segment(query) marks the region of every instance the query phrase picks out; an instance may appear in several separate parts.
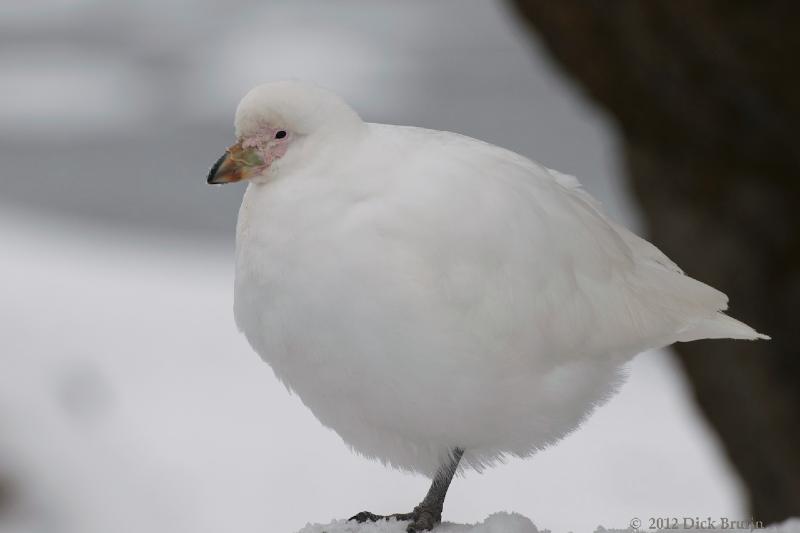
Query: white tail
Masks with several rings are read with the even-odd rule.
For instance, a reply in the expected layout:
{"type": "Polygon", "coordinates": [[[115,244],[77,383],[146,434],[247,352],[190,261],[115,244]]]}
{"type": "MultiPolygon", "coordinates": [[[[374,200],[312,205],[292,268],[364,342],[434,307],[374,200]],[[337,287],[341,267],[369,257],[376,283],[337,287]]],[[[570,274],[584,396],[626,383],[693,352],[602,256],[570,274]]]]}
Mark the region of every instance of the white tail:
{"type": "Polygon", "coordinates": [[[690,326],[679,334],[677,341],[681,342],[685,342],[702,339],[714,339],[725,338],[751,340],[761,339],[770,340],[769,336],[759,333],[747,325],[719,311],[715,316],[700,321],[690,326]]]}

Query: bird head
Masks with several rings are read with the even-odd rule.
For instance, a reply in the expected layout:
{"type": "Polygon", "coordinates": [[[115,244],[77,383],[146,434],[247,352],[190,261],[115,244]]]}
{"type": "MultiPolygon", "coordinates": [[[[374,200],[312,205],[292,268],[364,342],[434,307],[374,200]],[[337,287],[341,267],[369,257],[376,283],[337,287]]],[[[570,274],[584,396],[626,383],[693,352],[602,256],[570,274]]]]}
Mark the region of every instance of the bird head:
{"type": "Polygon", "coordinates": [[[229,147],[210,169],[207,180],[208,184],[220,184],[247,180],[264,183],[275,178],[278,174],[297,169],[330,151],[344,139],[354,139],[364,124],[360,118],[343,100],[333,93],[312,84],[295,81],[281,81],[261,85],[248,92],[238,105],[235,120],[236,143],[229,147]]]}

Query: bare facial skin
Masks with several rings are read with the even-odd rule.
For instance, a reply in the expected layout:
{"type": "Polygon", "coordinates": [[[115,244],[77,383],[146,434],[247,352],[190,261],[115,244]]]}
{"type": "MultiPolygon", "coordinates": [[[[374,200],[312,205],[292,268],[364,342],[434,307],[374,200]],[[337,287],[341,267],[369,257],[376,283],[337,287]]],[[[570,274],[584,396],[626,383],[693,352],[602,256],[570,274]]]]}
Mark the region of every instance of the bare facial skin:
{"type": "Polygon", "coordinates": [[[288,130],[277,127],[266,125],[255,134],[241,139],[233,145],[227,148],[225,153],[210,169],[207,180],[208,184],[218,184],[231,183],[249,179],[265,173],[274,162],[284,156],[293,137],[288,130]]]}

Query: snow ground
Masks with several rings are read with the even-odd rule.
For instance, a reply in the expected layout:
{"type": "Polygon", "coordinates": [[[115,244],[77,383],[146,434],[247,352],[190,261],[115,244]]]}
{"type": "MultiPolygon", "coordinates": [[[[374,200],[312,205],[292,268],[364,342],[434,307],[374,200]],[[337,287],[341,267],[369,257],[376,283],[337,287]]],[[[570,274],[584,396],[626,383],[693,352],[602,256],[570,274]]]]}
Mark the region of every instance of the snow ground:
{"type": "MultiPolygon", "coordinates": [[[[540,532],[529,519],[516,513],[495,513],[487,518],[483,522],[471,525],[443,523],[434,530],[438,533],[536,533],[540,532]]],[[[405,533],[406,522],[398,522],[394,520],[360,524],[343,520],[324,525],[318,524],[308,525],[297,533],[405,533]]]]}
{"type": "MultiPolygon", "coordinates": [[[[517,513],[495,513],[482,522],[470,525],[445,523],[434,529],[438,533],[550,533],[550,530],[540,530],[527,518],[517,513]]],[[[323,525],[319,524],[308,525],[297,533],[405,533],[405,523],[393,521],[364,524],[355,524],[351,522],[341,521],[323,525]]],[[[800,519],[791,519],[782,524],[767,528],[757,529],[766,533],[800,533],[800,519]]],[[[745,532],[752,533],[752,528],[724,528],[705,529],[708,533],[719,532],[745,532]]],[[[594,533],[637,532],[632,529],[607,529],[598,525],[594,533]]],[[[685,528],[670,528],[671,531],[697,531],[698,528],[685,528]]]]}
{"type": "MultiPolygon", "coordinates": [[[[154,243],[137,234],[106,231],[4,210],[0,217],[3,260],[0,264],[0,474],[10,480],[13,513],[1,515],[0,532],[96,533],[121,532],[175,533],[295,531],[304,524],[346,517],[365,509],[382,513],[409,511],[427,490],[428,480],[391,470],[353,455],[334,433],[322,427],[296,397],[290,396],[237,332],[232,320],[231,251],[164,240],[154,243]]],[[[740,516],[740,490],[705,428],[699,423],[671,360],[662,353],[646,353],[635,360],[623,392],[567,440],[529,460],[514,460],[482,475],[469,474],[453,483],[445,511],[447,521],[478,522],[498,511],[515,511],[554,531],[592,531],[598,523],[620,527],[636,516],[740,516]]]]}

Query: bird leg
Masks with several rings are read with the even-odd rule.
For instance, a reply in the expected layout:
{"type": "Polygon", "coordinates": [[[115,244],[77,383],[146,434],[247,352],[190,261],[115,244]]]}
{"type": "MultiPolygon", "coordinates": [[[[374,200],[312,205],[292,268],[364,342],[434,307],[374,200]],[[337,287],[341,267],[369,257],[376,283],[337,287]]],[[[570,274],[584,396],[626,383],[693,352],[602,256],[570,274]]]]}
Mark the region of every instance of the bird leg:
{"type": "Polygon", "coordinates": [[[427,494],[421,503],[415,507],[412,513],[400,513],[383,516],[364,511],[348,519],[360,522],[384,520],[394,518],[399,521],[410,521],[406,529],[407,533],[415,533],[419,531],[428,531],[441,522],[441,517],[446,494],[464,451],[463,449],[455,448],[452,454],[452,459],[446,464],[439,468],[434,478],[427,494]]]}

